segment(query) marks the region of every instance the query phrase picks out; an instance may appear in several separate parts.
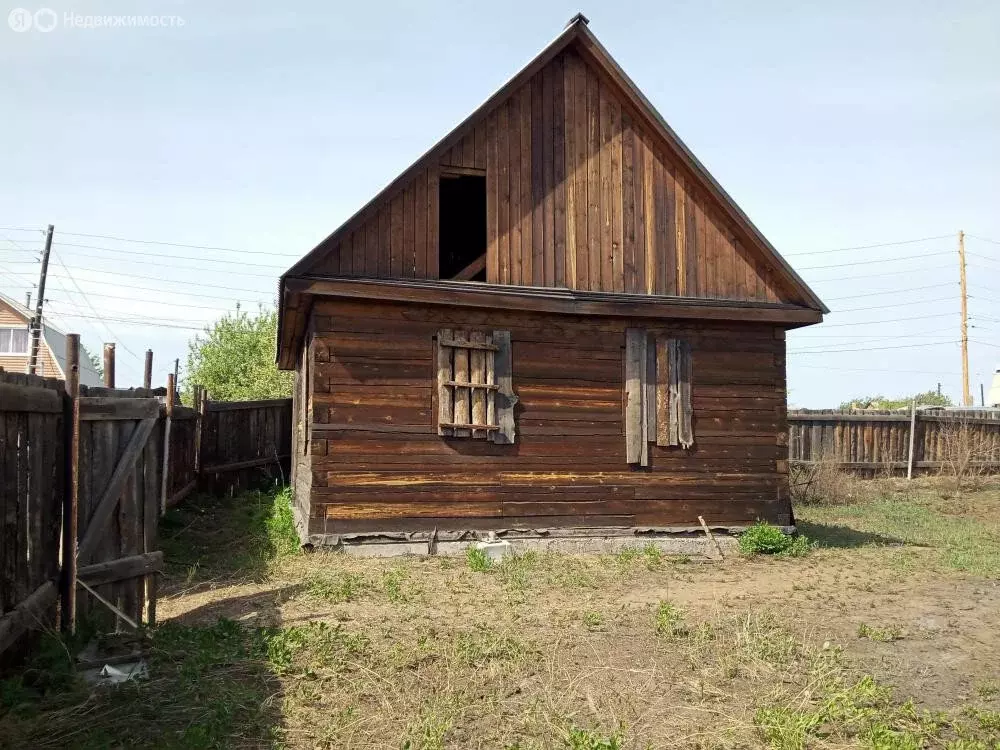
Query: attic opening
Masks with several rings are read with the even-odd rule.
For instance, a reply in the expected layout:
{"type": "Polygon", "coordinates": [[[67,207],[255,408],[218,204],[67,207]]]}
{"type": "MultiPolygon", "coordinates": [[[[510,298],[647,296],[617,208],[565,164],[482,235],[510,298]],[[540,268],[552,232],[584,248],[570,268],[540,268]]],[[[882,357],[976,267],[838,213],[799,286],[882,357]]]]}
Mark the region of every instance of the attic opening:
{"type": "Polygon", "coordinates": [[[485,258],[487,243],[486,202],[486,174],[456,174],[442,173],[439,185],[439,278],[478,281],[486,282],[485,258]]]}

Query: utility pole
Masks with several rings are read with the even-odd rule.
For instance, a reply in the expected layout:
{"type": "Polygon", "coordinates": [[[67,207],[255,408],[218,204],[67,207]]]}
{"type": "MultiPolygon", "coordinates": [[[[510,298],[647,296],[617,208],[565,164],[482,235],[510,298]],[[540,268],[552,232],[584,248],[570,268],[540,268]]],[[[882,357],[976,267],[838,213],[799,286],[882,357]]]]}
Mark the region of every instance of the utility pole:
{"type": "Polygon", "coordinates": [[[32,324],[30,351],[28,365],[28,374],[35,374],[42,331],[43,322],[43,308],[45,296],[45,285],[54,229],[54,225],[49,224],[47,230],[39,281],[35,315],[32,324]]]}
{"type": "Polygon", "coordinates": [[[960,231],[958,235],[958,247],[960,262],[961,323],[962,382],[962,406],[972,406],[969,379],[968,346],[967,319],[967,297],[964,231],[960,231]]]}

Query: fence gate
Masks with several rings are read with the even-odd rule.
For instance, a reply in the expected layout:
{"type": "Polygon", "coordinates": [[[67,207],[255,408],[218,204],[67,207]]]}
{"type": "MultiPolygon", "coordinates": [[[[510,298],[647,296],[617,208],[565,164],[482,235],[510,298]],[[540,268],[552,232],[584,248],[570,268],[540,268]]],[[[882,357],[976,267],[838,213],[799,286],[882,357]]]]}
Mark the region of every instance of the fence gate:
{"type": "Polygon", "coordinates": [[[116,627],[126,624],[134,628],[143,622],[155,623],[156,573],[162,565],[162,552],[155,550],[160,499],[161,455],[163,435],[159,401],[154,398],[81,397],[77,401],[74,425],[77,444],[76,463],[70,481],[76,483],[78,529],[77,574],[78,591],[76,610],[79,616],[106,622],[113,617],[116,627]]]}

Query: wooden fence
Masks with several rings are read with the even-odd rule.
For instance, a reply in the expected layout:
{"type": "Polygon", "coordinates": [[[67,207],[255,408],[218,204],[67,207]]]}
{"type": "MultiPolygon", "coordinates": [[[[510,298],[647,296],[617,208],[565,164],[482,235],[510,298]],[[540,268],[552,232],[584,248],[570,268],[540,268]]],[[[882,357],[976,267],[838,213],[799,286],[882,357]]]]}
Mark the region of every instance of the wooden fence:
{"type": "Polygon", "coordinates": [[[244,487],[263,471],[273,471],[284,478],[288,477],[292,430],[292,399],[283,399],[240,402],[216,402],[203,398],[200,408],[202,423],[199,444],[199,477],[215,491],[232,490],[244,487]]]}
{"type": "Polygon", "coordinates": [[[983,471],[1000,471],[1000,410],[946,410],[917,408],[908,412],[881,410],[836,411],[832,410],[792,410],[788,411],[789,431],[789,461],[803,463],[831,462],[846,469],[859,470],[914,470],[933,471],[951,468],[960,463],[983,471]]]}
{"type": "Polygon", "coordinates": [[[163,561],[156,542],[157,520],[164,510],[200,487],[215,489],[245,485],[251,472],[273,470],[276,475],[290,454],[292,399],[218,404],[199,397],[198,408],[178,406],[172,375],[165,390],[93,388],[27,375],[0,372],[0,655],[35,631],[56,627],[57,615],[64,630],[72,631],[78,614],[109,630],[155,623],[157,576],[163,561]]]}

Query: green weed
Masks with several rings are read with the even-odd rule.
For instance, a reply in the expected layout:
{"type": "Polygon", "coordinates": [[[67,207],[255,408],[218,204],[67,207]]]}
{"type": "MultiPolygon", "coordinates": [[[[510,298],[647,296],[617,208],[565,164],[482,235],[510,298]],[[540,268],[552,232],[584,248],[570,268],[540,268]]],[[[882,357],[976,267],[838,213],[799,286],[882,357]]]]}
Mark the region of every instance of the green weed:
{"type": "Polygon", "coordinates": [[[666,637],[682,637],[688,634],[689,630],[684,621],[683,613],[673,604],[668,601],[661,601],[656,608],[654,626],[655,631],[658,635],[666,637]]]}
{"type": "Polygon", "coordinates": [[[779,528],[765,522],[758,522],[742,533],[739,537],[739,549],[743,555],[748,556],[766,555],[803,556],[811,550],[811,544],[807,538],[801,535],[794,537],[787,535],[779,528]]]}
{"type": "Polygon", "coordinates": [[[382,590],[388,600],[394,603],[404,603],[413,599],[417,591],[410,581],[409,574],[405,569],[399,568],[383,571],[381,580],[382,586],[382,590]]]}
{"type": "Polygon", "coordinates": [[[367,581],[359,574],[343,572],[343,573],[314,572],[307,577],[304,587],[307,594],[313,598],[333,603],[342,603],[352,601],[358,598],[367,587],[367,581]]]}
{"type": "Polygon", "coordinates": [[[867,638],[870,640],[880,642],[891,642],[902,638],[902,632],[899,628],[893,627],[881,628],[861,623],[858,629],[858,636],[861,638],[867,638]]]}
{"type": "Polygon", "coordinates": [[[585,626],[590,630],[595,630],[601,628],[604,624],[604,617],[598,612],[591,611],[584,613],[582,620],[585,626]]]}
{"type": "Polygon", "coordinates": [[[460,662],[473,667],[481,667],[493,663],[517,663],[533,651],[530,647],[512,634],[496,631],[482,626],[471,631],[457,634],[454,643],[455,652],[460,662]]]}
{"type": "Polygon", "coordinates": [[[573,727],[568,730],[565,740],[565,747],[569,750],[620,750],[623,746],[623,740],[619,732],[608,735],[600,734],[592,730],[573,727]]]}
{"type": "Polygon", "coordinates": [[[474,546],[469,546],[466,551],[466,559],[469,569],[475,572],[487,572],[492,566],[492,561],[485,551],[474,546]]]}

